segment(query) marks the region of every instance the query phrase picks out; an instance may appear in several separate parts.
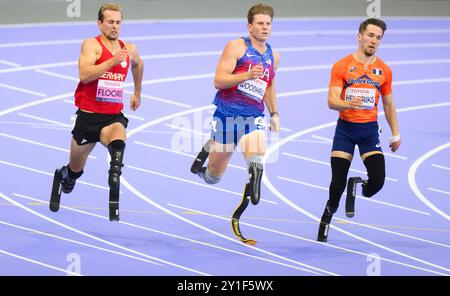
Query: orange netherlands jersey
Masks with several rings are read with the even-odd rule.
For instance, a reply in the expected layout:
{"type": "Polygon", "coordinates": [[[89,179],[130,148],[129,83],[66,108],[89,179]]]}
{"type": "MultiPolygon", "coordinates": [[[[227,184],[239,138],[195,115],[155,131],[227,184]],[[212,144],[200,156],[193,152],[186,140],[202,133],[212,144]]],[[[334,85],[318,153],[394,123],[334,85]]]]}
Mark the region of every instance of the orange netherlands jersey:
{"type": "Polygon", "coordinates": [[[392,93],[392,71],[382,60],[377,57],[375,61],[365,71],[363,63],[356,60],[352,53],[333,65],[329,87],[342,87],[340,99],[349,101],[355,97],[363,97],[363,102],[362,109],[356,110],[345,110],[339,112],[340,118],[346,121],[360,123],[373,122],[377,120],[378,107],[378,103],[380,95],[388,95],[392,93]]]}

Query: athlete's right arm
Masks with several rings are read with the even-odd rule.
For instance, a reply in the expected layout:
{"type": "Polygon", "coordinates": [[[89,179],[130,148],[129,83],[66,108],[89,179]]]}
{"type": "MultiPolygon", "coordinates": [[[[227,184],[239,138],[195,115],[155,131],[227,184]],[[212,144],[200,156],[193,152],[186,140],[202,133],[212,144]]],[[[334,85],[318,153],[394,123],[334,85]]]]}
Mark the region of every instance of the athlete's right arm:
{"type": "Polygon", "coordinates": [[[333,65],[331,73],[328,95],[328,105],[330,109],[338,111],[342,111],[350,109],[360,109],[362,104],[362,99],[358,97],[351,100],[352,101],[341,100],[341,96],[345,80],[345,68],[341,63],[337,63],[333,65]]]}
{"type": "Polygon", "coordinates": [[[98,65],[94,65],[100,56],[102,50],[100,45],[94,38],[90,38],[85,40],[82,45],[81,52],[78,65],[79,67],[79,78],[82,83],[86,84],[97,79],[113,66],[119,64],[122,59],[126,59],[126,53],[120,52],[110,59],[98,65]]]}
{"type": "Polygon", "coordinates": [[[333,110],[340,111],[351,109],[360,109],[362,103],[362,99],[359,97],[354,98],[350,101],[341,100],[340,97],[342,92],[342,88],[341,87],[331,86],[333,87],[329,87],[328,98],[328,104],[329,108],[333,110]]]}
{"type": "Polygon", "coordinates": [[[237,39],[239,40],[234,40],[228,43],[223,52],[218,64],[215,75],[214,82],[214,86],[218,89],[227,89],[237,85],[242,82],[250,79],[254,79],[261,76],[263,72],[262,65],[261,67],[255,66],[250,71],[241,73],[233,74],[233,72],[237,64],[238,59],[242,56],[245,51],[245,44],[242,39],[237,39]]]}

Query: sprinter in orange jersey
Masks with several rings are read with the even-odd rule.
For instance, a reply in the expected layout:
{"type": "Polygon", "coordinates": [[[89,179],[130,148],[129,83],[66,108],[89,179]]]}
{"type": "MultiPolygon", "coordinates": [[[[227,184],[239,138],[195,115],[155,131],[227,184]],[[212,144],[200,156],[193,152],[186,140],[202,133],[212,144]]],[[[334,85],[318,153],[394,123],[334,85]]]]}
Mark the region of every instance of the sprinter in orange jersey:
{"type": "Polygon", "coordinates": [[[354,205],[357,184],[362,183],[362,196],[371,197],[383,188],[385,177],[385,162],[379,139],[379,129],[377,119],[379,99],[381,95],[384,112],[392,134],[390,141],[390,148],[394,153],[399,147],[401,142],[398,127],[397,116],[392,93],[392,73],[390,68],[381,60],[375,54],[386,29],[386,25],[384,21],[370,17],[359,26],[358,38],[359,46],[357,51],[335,63],[332,69],[331,78],[329,86],[328,103],[329,108],[340,112],[334,136],[331,157],[332,178],[329,190],[329,197],[319,226],[318,241],[326,242],[332,215],[337,211],[341,197],[347,185],[346,213],[347,217],[353,217],[355,212],[354,205]],[[367,170],[368,179],[364,180],[359,177],[352,177],[347,180],[348,173],[354,153],[355,145],[358,145],[360,155],[367,170]]]}

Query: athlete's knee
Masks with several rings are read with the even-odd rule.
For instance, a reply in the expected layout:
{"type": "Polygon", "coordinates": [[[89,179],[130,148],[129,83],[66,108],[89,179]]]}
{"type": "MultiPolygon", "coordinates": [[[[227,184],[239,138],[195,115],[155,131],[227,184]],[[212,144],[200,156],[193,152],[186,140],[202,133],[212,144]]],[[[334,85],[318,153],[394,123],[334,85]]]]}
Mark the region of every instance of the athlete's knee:
{"type": "Polygon", "coordinates": [[[255,205],[259,203],[260,198],[261,178],[262,180],[263,170],[264,166],[263,161],[264,156],[261,154],[255,154],[247,159],[247,161],[250,179],[251,193],[251,195],[250,193],[252,203],[255,205]]]}
{"type": "Polygon", "coordinates": [[[217,184],[221,179],[221,177],[222,176],[213,174],[209,168],[204,168],[202,173],[204,181],[208,184],[217,184]]]}
{"type": "Polygon", "coordinates": [[[367,170],[368,176],[368,180],[363,186],[362,192],[365,197],[371,197],[381,190],[384,184],[385,180],[385,160],[383,154],[375,154],[367,157],[364,161],[367,170]]]}
{"type": "Polygon", "coordinates": [[[345,189],[347,181],[347,177],[351,162],[347,159],[339,157],[331,157],[331,162],[332,176],[329,188],[329,199],[327,203],[327,206],[330,212],[332,213],[336,212],[339,206],[340,199],[345,189]]]}
{"type": "Polygon", "coordinates": [[[332,176],[330,186],[330,190],[336,190],[341,192],[341,195],[344,191],[346,186],[347,181],[347,177],[350,166],[350,161],[344,158],[336,157],[331,157],[331,162],[332,176]]]}
{"type": "Polygon", "coordinates": [[[123,159],[125,148],[125,143],[122,139],[112,141],[108,145],[108,150],[110,154],[111,158],[110,164],[109,177],[108,182],[110,187],[118,188],[120,180],[121,170],[123,166],[123,159]]]}

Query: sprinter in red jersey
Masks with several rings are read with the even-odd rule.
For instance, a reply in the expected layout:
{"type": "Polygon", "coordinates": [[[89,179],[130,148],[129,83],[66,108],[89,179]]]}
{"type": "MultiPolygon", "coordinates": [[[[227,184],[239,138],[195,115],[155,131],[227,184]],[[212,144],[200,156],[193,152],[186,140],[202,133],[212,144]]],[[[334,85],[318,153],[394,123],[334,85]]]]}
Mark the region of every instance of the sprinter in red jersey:
{"type": "Polygon", "coordinates": [[[130,96],[131,108],[134,112],[140,105],[140,98],[143,73],[143,63],[134,44],[127,44],[118,38],[122,21],[122,9],[118,4],[106,3],[99,9],[97,25],[100,30],[100,35],[94,38],[87,39],[83,42],[79,62],[79,77],[80,81],[75,92],[75,104],[78,108],[75,115],[75,124],[72,134],[70,163],[55,171],[50,205],[50,209],[55,212],[59,210],[61,192],[70,193],[73,189],[76,181],[82,174],[87,158],[98,141],[108,148],[111,158],[108,181],[110,189],[109,213],[111,221],[119,221],[119,192],[121,171],[125,147],[126,131],[128,120],[122,113],[125,81],[130,65],[133,76],[134,84],[134,94],[130,96]]]}
{"type": "Polygon", "coordinates": [[[339,117],[336,127],[331,155],[332,178],[329,189],[329,198],[322,216],[318,234],[318,241],[327,241],[329,227],[333,214],[337,211],[341,197],[347,185],[346,213],[347,217],[353,217],[355,212],[354,207],[357,183],[362,183],[362,196],[367,197],[372,197],[383,187],[385,179],[385,162],[379,139],[379,129],[377,120],[379,99],[381,97],[386,119],[390,127],[392,135],[390,142],[390,148],[394,153],[399,147],[401,142],[398,128],[397,115],[392,94],[392,71],[375,53],[380,43],[386,29],[386,24],[382,20],[371,18],[360,24],[358,38],[359,46],[357,51],[334,64],[329,85],[328,104],[330,109],[339,111],[339,117]],[[347,180],[348,173],[354,153],[355,145],[358,145],[360,155],[367,170],[368,179],[364,180],[359,177],[352,177],[347,180]]]}

